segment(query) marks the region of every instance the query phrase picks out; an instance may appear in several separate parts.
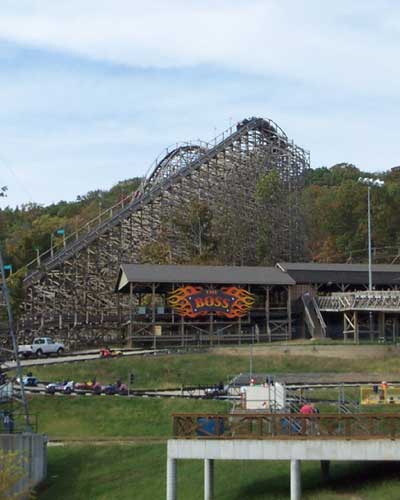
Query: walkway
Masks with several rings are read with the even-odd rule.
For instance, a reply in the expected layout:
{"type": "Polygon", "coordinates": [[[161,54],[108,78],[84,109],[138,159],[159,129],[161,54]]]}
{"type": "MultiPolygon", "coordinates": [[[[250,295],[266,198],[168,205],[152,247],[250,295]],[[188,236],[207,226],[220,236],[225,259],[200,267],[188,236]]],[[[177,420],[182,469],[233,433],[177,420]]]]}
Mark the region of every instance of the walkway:
{"type": "Polygon", "coordinates": [[[177,459],[204,459],[204,500],[212,500],[214,487],[214,460],[291,460],[291,500],[301,500],[301,460],[321,460],[321,472],[326,476],[329,474],[329,464],[331,460],[348,461],[400,461],[400,446],[396,440],[400,439],[400,414],[366,414],[348,415],[328,414],[320,415],[240,413],[224,414],[174,414],[173,419],[174,439],[168,441],[167,476],[167,500],[177,500],[177,459]]]}

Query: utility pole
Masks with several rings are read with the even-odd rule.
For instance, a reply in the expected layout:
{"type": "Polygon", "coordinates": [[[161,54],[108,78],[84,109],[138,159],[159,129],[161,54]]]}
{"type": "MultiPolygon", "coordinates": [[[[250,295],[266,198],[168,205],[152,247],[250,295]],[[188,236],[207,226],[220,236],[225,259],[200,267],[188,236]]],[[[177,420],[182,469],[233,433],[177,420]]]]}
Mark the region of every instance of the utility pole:
{"type": "Polygon", "coordinates": [[[9,334],[11,339],[13,352],[16,363],[17,371],[17,375],[19,379],[19,382],[21,394],[21,398],[24,411],[25,419],[26,430],[29,431],[31,430],[28,407],[27,401],[24,389],[23,380],[22,369],[18,355],[18,346],[16,340],[14,329],[14,325],[9,293],[7,285],[1,248],[0,246],[0,269],[1,287],[7,311],[9,328],[9,334]]]}
{"type": "MultiPolygon", "coordinates": [[[[24,389],[22,378],[22,370],[18,354],[18,346],[16,340],[14,329],[14,324],[12,312],[9,292],[6,280],[5,269],[1,247],[0,245],[0,289],[3,295],[7,311],[9,331],[9,333],[12,345],[12,349],[16,363],[17,373],[19,380],[21,395],[21,399],[24,411],[26,431],[31,433],[31,428],[29,416],[28,405],[24,389]]],[[[7,186],[0,188],[0,197],[6,197],[7,186]]]]}

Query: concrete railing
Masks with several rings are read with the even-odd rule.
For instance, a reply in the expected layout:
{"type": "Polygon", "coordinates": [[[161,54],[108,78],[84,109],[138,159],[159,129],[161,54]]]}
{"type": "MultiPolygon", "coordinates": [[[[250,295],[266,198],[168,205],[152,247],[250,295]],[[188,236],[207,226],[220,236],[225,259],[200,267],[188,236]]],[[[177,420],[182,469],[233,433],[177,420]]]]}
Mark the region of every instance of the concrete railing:
{"type": "Polygon", "coordinates": [[[47,436],[33,433],[19,433],[17,434],[0,434],[0,451],[4,453],[16,453],[21,457],[25,474],[16,486],[14,493],[21,492],[34,487],[46,478],[47,472],[47,436]]]}

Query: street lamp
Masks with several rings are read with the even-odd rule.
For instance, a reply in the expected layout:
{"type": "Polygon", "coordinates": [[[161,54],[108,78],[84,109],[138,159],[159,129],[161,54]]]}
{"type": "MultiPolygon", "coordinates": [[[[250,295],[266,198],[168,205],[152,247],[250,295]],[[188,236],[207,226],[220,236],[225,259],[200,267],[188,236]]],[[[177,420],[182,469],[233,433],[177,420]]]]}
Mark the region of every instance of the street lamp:
{"type": "Polygon", "coordinates": [[[378,179],[370,178],[364,178],[360,177],[357,182],[367,185],[368,189],[368,271],[369,285],[368,287],[369,291],[372,291],[372,259],[371,236],[371,187],[381,187],[384,185],[384,181],[378,179]]]}

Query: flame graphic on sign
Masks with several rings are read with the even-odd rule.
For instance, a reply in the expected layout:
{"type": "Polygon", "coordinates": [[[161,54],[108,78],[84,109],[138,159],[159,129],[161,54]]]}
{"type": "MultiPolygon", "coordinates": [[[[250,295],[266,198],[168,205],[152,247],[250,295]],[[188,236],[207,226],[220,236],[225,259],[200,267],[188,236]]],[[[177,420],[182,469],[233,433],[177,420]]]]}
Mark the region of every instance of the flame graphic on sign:
{"type": "Polygon", "coordinates": [[[255,301],[255,297],[249,292],[241,288],[235,287],[223,287],[219,290],[205,290],[204,288],[196,286],[184,286],[170,293],[167,300],[169,305],[182,316],[193,318],[208,315],[213,312],[218,316],[224,316],[231,319],[244,316],[251,308],[255,301]],[[215,308],[212,306],[206,307],[201,310],[194,310],[193,305],[193,301],[198,297],[208,297],[206,296],[218,297],[218,294],[229,299],[229,305],[225,310],[221,310],[221,307],[215,308]]]}
{"type": "Polygon", "coordinates": [[[244,316],[251,308],[255,302],[255,298],[253,294],[241,288],[233,287],[223,287],[222,290],[225,293],[232,296],[236,299],[233,303],[231,307],[231,314],[226,314],[227,317],[231,318],[244,316]]]}
{"type": "Polygon", "coordinates": [[[200,314],[194,313],[191,305],[187,297],[197,294],[204,290],[200,287],[186,286],[177,289],[169,295],[167,300],[169,305],[178,312],[181,316],[186,316],[194,318],[200,314]]]}

